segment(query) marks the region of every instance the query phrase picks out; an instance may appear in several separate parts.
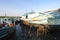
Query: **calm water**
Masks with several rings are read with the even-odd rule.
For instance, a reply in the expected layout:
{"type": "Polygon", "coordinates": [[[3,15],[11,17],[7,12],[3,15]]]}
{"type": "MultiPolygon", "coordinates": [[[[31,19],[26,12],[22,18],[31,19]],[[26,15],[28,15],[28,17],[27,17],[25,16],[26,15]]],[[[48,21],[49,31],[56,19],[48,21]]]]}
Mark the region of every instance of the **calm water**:
{"type": "Polygon", "coordinates": [[[12,40],[60,40],[60,32],[54,32],[43,35],[41,35],[37,37],[35,35],[31,37],[29,37],[27,33],[23,31],[22,32],[21,26],[17,25],[16,27],[16,31],[14,35],[9,39],[12,40]]]}

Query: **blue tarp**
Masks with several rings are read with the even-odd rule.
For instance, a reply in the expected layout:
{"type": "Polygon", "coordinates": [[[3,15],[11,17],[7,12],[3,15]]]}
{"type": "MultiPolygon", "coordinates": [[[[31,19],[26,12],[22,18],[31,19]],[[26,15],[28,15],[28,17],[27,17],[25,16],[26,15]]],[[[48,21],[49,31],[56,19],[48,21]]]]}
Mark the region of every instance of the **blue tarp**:
{"type": "Polygon", "coordinates": [[[60,19],[60,16],[55,16],[56,19],[60,19]]]}

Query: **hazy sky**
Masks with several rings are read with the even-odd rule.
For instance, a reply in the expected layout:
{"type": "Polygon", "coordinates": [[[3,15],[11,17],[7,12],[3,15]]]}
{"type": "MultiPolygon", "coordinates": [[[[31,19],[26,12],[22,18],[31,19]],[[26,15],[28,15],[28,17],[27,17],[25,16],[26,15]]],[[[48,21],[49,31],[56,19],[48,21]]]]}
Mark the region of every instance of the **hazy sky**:
{"type": "Polygon", "coordinates": [[[49,10],[56,9],[60,7],[60,0],[0,0],[0,15],[4,15],[6,12],[7,15],[11,15],[14,16],[12,15],[19,16],[23,14],[27,11],[29,11],[33,10],[43,12],[49,10]]]}

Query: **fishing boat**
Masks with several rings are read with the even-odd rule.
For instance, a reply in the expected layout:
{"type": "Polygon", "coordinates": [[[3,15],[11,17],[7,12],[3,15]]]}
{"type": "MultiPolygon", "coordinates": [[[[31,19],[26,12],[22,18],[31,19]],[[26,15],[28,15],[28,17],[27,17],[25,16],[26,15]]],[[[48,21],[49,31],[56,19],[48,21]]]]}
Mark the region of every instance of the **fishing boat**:
{"type": "MultiPolygon", "coordinates": [[[[50,11],[46,13],[38,13],[28,14],[24,16],[22,16],[21,21],[22,25],[24,25],[24,24],[30,27],[34,27],[32,26],[37,27],[38,27],[38,31],[43,31],[44,34],[45,30],[47,32],[59,30],[58,31],[60,30],[60,26],[59,28],[60,24],[60,10],[58,9],[59,10],[50,11]]],[[[37,33],[38,33],[38,32],[37,31],[37,33]]]]}
{"type": "Polygon", "coordinates": [[[0,40],[2,39],[6,39],[4,38],[11,36],[9,35],[13,34],[15,30],[15,26],[12,18],[0,18],[0,40]]]}

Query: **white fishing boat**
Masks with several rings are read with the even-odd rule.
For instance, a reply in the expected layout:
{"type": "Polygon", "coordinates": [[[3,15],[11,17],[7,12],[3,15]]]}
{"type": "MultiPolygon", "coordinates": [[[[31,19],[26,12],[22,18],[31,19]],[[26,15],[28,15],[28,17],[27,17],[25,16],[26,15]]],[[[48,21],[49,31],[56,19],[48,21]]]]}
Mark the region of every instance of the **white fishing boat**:
{"type": "Polygon", "coordinates": [[[49,30],[51,27],[52,29],[51,30],[57,29],[60,30],[60,26],[59,28],[60,24],[60,10],[53,10],[55,11],[50,11],[46,13],[38,13],[28,14],[22,17],[21,20],[26,21],[28,21],[24,23],[28,23],[27,22],[30,24],[37,24],[48,25],[49,30]],[[27,19],[26,17],[27,15],[27,19]]]}

